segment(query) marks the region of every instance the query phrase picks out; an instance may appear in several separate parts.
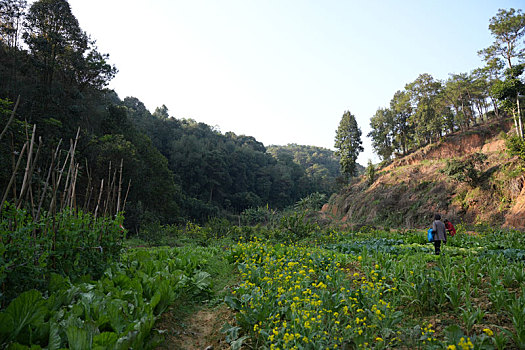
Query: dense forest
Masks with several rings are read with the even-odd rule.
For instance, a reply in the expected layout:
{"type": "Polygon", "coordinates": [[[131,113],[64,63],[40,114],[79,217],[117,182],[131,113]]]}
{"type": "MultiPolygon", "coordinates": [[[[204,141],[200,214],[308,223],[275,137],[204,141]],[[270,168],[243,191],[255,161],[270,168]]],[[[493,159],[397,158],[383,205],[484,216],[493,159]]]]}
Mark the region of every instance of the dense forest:
{"type": "MultiPolygon", "coordinates": [[[[261,206],[284,208],[313,193],[332,194],[339,174],[337,157],[329,150],[315,147],[294,145],[283,147],[273,146],[269,149],[252,137],[231,132],[222,133],[213,127],[197,121],[170,116],[167,106],[160,106],[151,113],[137,97],[119,98],[116,92],[106,88],[118,69],[109,62],[109,55],[98,51],[95,40],[82,30],[66,0],[40,0],[28,7],[25,0],[2,0],[0,30],[0,83],[1,121],[0,158],[3,166],[0,170],[0,188],[6,189],[14,172],[18,154],[27,140],[34,139],[34,154],[40,144],[31,175],[31,184],[24,198],[30,202],[38,187],[48,182],[45,171],[50,167],[57,145],[62,144],[56,158],[66,157],[69,140],[75,140],[75,157],[78,162],[75,185],[75,203],[91,210],[95,209],[98,199],[120,168],[120,193],[126,194],[125,207],[126,227],[136,232],[144,222],[158,222],[162,224],[182,223],[188,220],[202,222],[212,217],[237,215],[246,209],[261,206]],[[16,107],[12,121],[9,116],[16,107]]],[[[5,198],[17,201],[25,176],[20,169],[5,198]]],[[[44,201],[51,201],[51,197],[43,195],[44,201]]]]}

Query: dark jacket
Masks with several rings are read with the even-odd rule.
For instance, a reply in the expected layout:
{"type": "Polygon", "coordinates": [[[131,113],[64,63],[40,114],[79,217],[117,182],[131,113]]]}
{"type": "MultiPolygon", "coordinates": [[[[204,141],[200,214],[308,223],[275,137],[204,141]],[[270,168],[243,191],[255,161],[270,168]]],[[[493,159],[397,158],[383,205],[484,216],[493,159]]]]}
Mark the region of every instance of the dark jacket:
{"type": "Polygon", "coordinates": [[[437,240],[442,241],[446,241],[446,230],[445,225],[442,221],[438,220],[435,220],[433,223],[433,227],[432,227],[435,233],[434,234],[434,240],[437,241],[437,240]]]}

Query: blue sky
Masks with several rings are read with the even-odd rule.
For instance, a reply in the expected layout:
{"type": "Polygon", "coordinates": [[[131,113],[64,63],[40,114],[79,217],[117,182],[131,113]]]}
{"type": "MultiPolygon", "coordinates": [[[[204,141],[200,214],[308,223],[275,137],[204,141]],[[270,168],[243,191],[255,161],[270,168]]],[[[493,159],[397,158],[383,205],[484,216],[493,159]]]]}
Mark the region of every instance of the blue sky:
{"type": "Polygon", "coordinates": [[[446,79],[449,73],[468,72],[483,64],[476,53],[493,42],[488,29],[489,19],[501,8],[523,8],[524,1],[381,1],[217,0],[68,0],[82,28],[97,40],[100,51],[109,53],[111,62],[117,66],[119,73],[110,85],[121,97],[132,96],[139,98],[152,111],[163,104],[168,107],[170,115],[179,118],[191,118],[219,128],[223,133],[229,131],[253,136],[266,145],[292,143],[314,145],[333,149],[335,133],[343,113],[348,110],[354,114],[363,133],[364,150],[357,161],[365,166],[368,159],[377,160],[366,134],[370,131],[369,120],[378,108],[387,106],[394,93],[423,73],[429,73],[437,79],[446,79]]]}

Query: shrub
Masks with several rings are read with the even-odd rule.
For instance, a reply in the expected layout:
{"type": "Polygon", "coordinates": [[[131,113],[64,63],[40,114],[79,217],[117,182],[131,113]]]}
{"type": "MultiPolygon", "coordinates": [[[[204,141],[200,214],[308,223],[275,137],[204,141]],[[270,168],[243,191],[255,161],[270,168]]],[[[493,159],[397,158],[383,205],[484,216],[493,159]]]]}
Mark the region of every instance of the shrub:
{"type": "Polygon", "coordinates": [[[42,291],[46,289],[51,273],[55,273],[75,279],[88,275],[97,278],[101,275],[110,262],[118,258],[121,250],[124,231],[120,225],[123,219],[120,215],[113,219],[105,217],[97,218],[90,214],[68,209],[58,213],[54,216],[44,215],[36,222],[26,210],[18,209],[7,203],[0,216],[0,283],[5,294],[0,294],[0,304],[4,305],[15,296],[29,289],[35,288],[42,291]]]}
{"type": "Polygon", "coordinates": [[[446,166],[442,172],[458,182],[465,182],[472,186],[477,186],[480,182],[482,176],[482,172],[478,167],[483,164],[487,158],[486,154],[480,153],[475,153],[464,160],[451,159],[446,161],[446,166]]]}
{"type": "Polygon", "coordinates": [[[506,145],[508,154],[512,156],[518,156],[519,159],[523,162],[525,162],[525,140],[520,139],[519,137],[515,135],[506,139],[506,145]]]}

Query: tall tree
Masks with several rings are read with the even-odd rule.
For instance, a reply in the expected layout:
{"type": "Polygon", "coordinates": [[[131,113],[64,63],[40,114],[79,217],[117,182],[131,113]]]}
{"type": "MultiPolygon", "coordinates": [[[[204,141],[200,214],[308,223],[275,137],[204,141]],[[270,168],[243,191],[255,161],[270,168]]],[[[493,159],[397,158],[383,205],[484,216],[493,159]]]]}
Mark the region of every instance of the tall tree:
{"type": "Polygon", "coordinates": [[[393,117],[393,112],[389,109],[379,108],[370,120],[371,131],[366,135],[371,138],[374,151],[380,156],[382,160],[386,160],[390,159],[394,150],[393,141],[394,122],[393,117]]]}
{"type": "Polygon", "coordinates": [[[345,111],[343,115],[336,133],[335,141],[336,155],[340,157],[341,172],[347,177],[357,176],[357,170],[356,161],[359,153],[363,151],[361,136],[361,131],[356,121],[355,116],[348,111],[345,111]]]}
{"type": "MultiPolygon", "coordinates": [[[[525,47],[523,43],[520,39],[525,35],[525,15],[520,9],[516,10],[512,8],[510,10],[500,9],[496,16],[492,17],[490,21],[489,28],[494,38],[493,44],[487,48],[478,52],[483,58],[487,62],[496,58],[502,57],[508,65],[509,72],[508,76],[516,75],[512,71],[515,59],[520,64],[525,58],[525,47]]],[[[516,132],[522,140],[524,131],[520,108],[519,93],[516,91],[515,100],[516,106],[514,116],[516,132]]]]}
{"type": "Polygon", "coordinates": [[[489,61],[495,57],[501,57],[506,61],[508,68],[512,68],[514,60],[522,61],[525,57],[525,48],[520,40],[525,34],[525,15],[520,9],[516,10],[512,8],[510,10],[500,9],[496,16],[492,17],[489,25],[489,29],[494,37],[494,41],[492,45],[478,52],[478,54],[482,56],[485,61],[489,61]]]}
{"type": "Polygon", "coordinates": [[[18,48],[22,21],[27,4],[26,0],[0,0],[0,41],[10,48],[18,48]]]}
{"type": "Polygon", "coordinates": [[[494,95],[499,101],[501,107],[508,113],[513,115],[516,129],[516,134],[523,142],[524,136],[524,127],[520,113],[520,109],[519,96],[525,94],[525,85],[521,78],[525,69],[525,63],[513,66],[505,71],[505,80],[496,82],[492,87],[491,90],[494,95]]]}
{"type": "Polygon", "coordinates": [[[482,81],[481,86],[484,94],[490,101],[492,105],[495,116],[498,118],[500,117],[496,97],[493,95],[490,87],[497,81],[501,80],[501,76],[503,71],[504,65],[503,61],[498,58],[493,58],[487,61],[485,66],[481,68],[475,69],[472,73],[477,79],[482,81]]]}
{"type": "Polygon", "coordinates": [[[413,127],[409,122],[413,110],[410,101],[410,94],[405,91],[397,91],[390,102],[390,108],[392,112],[393,134],[393,139],[395,148],[401,151],[404,156],[407,153],[409,145],[413,137],[413,127]]]}
{"type": "Polygon", "coordinates": [[[30,8],[26,17],[25,26],[24,38],[31,52],[41,67],[41,75],[42,83],[48,88],[50,88],[58,67],[63,65],[73,57],[77,55],[82,55],[88,47],[88,37],[81,29],[77,20],[71,11],[69,3],[65,0],[41,0],[34,3],[30,8]]]}
{"type": "Polygon", "coordinates": [[[444,124],[438,113],[437,108],[438,97],[442,87],[440,82],[435,80],[430,74],[420,74],[414,82],[407,84],[405,88],[410,95],[412,102],[414,112],[411,116],[411,121],[415,129],[415,136],[417,144],[421,146],[428,143],[442,135],[444,124]]]}

